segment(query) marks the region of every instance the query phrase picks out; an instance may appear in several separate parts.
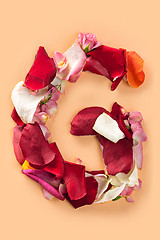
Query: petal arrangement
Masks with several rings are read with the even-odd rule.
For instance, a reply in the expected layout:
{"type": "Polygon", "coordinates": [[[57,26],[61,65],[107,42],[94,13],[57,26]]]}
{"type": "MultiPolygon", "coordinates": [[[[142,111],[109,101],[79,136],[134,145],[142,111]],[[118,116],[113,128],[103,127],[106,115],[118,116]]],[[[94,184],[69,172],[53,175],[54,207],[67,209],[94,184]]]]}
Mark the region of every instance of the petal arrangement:
{"type": "Polygon", "coordinates": [[[17,160],[22,166],[22,173],[41,185],[46,199],[57,198],[61,200],[67,199],[74,208],[76,208],[94,203],[103,203],[110,200],[114,201],[123,197],[129,202],[133,201],[131,195],[134,190],[140,189],[142,183],[138,176],[138,169],[142,169],[143,155],[143,151],[142,142],[148,140],[142,126],[142,122],[143,118],[140,112],[128,112],[115,101],[110,112],[101,107],[95,106],[86,108],[77,113],[71,123],[71,128],[70,133],[77,136],[94,135],[99,142],[101,148],[105,166],[105,170],[91,171],[87,170],[79,158],[75,164],[64,160],[55,142],[49,143],[50,132],[46,126],[47,118],[54,118],[57,108],[57,102],[61,95],[65,93],[65,86],[67,81],[76,82],[83,71],[89,71],[107,78],[112,82],[111,91],[115,90],[123,78],[130,86],[138,88],[143,82],[145,77],[143,70],[143,60],[136,52],[123,49],[116,49],[101,44],[93,34],[84,34],[80,33],[72,46],[64,53],[55,52],[53,58],[50,58],[44,48],[40,46],[35,58],[33,65],[26,76],[25,80],[18,83],[13,90],[11,96],[14,107],[11,116],[17,124],[13,131],[13,144],[15,155],[17,160]]]}

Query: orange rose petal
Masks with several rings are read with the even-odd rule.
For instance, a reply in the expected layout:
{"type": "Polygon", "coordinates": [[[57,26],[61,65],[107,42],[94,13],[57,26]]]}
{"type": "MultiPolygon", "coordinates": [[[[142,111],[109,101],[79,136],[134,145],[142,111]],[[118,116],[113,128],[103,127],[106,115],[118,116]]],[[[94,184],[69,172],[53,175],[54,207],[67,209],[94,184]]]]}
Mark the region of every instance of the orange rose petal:
{"type": "Polygon", "coordinates": [[[127,53],[127,80],[130,86],[137,88],[144,82],[145,76],[144,72],[143,71],[143,64],[144,62],[142,58],[134,51],[130,51],[128,52],[127,53]]]}

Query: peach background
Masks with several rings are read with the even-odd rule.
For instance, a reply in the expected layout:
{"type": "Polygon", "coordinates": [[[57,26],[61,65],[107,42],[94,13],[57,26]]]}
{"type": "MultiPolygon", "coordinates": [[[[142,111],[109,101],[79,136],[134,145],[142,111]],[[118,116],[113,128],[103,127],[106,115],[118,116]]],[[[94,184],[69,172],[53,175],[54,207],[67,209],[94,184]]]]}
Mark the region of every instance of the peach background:
{"type": "Polygon", "coordinates": [[[127,1],[129,0],[114,1],[100,0],[96,1],[82,0],[78,2],[73,0],[62,1],[44,0],[26,1],[18,0],[10,1],[6,0],[1,3],[0,13],[1,35],[0,39],[1,97],[0,105],[1,113],[1,172],[0,176],[1,180],[0,216],[1,220],[0,229],[1,239],[6,240],[13,239],[17,240],[36,239],[101,239],[148,239],[153,238],[158,240],[159,232],[160,197],[159,184],[159,176],[160,162],[158,157],[159,137],[159,91],[160,85],[159,76],[160,64],[159,66],[160,43],[159,27],[160,19],[158,0],[147,1],[143,0],[127,1]],[[79,32],[93,32],[101,42],[110,46],[124,48],[137,51],[145,61],[146,80],[144,85],[138,89],[133,89],[123,82],[114,93],[110,91],[110,81],[102,77],[84,72],[76,84],[67,84],[66,95],[61,98],[56,118],[49,122],[49,127],[52,131],[51,139],[56,141],[64,158],[69,161],[75,161],[78,156],[83,160],[88,169],[101,169],[103,165],[99,145],[94,137],[76,137],[69,134],[70,122],[75,114],[84,107],[96,105],[106,107],[109,111],[113,102],[117,101],[129,111],[137,110],[143,113],[144,119],[143,125],[148,136],[148,140],[144,145],[144,164],[140,176],[143,182],[143,188],[134,194],[135,203],[129,204],[122,199],[116,202],[109,202],[105,204],[93,205],[74,210],[66,201],[62,202],[58,200],[47,201],[43,196],[39,185],[21,174],[21,167],[16,161],[13,151],[12,142],[12,130],[15,125],[9,116],[13,107],[10,98],[11,92],[17,82],[24,79],[32,63],[39,45],[43,45],[52,57],[54,51],[64,52],[73,43],[79,32]]]}

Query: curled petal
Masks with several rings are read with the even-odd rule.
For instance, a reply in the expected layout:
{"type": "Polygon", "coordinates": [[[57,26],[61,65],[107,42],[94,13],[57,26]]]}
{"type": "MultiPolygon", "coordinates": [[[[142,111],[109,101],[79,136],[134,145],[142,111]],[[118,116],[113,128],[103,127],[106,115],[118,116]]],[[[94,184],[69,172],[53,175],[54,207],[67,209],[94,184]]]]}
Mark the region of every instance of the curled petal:
{"type": "Polygon", "coordinates": [[[56,53],[55,51],[54,56],[53,58],[56,65],[59,71],[60,74],[67,66],[67,60],[65,56],[64,55],[64,54],[57,52],[56,53]]]}
{"type": "Polygon", "coordinates": [[[86,60],[86,56],[85,54],[77,42],[75,42],[64,54],[65,58],[66,57],[68,64],[66,68],[60,73],[57,74],[57,77],[63,80],[68,80],[72,82],[74,82],[78,79],[79,75],[79,74],[82,70],[84,66],[86,60]],[[74,79],[73,76],[76,76],[74,79]]]}
{"type": "Polygon", "coordinates": [[[108,113],[104,108],[98,107],[88,107],[90,108],[86,108],[77,113],[77,114],[73,119],[71,123],[71,134],[79,136],[84,135],[97,135],[97,134],[93,129],[94,124],[98,116],[103,113],[103,112],[108,113]]]}
{"type": "Polygon", "coordinates": [[[50,148],[49,144],[45,139],[41,130],[38,124],[37,123],[33,125],[31,124],[27,124],[22,131],[20,141],[20,147],[21,147],[24,158],[30,163],[35,165],[42,166],[51,162],[55,158],[55,154],[51,148],[50,148]]]}
{"type": "Polygon", "coordinates": [[[26,175],[38,183],[49,193],[55,197],[61,200],[64,200],[64,196],[57,190],[59,185],[59,180],[56,180],[54,175],[43,170],[35,170],[29,169],[27,170],[22,170],[22,173],[26,175]]]}
{"type": "Polygon", "coordinates": [[[36,110],[39,103],[44,97],[47,92],[47,88],[42,89],[38,91],[36,95],[33,95],[29,89],[24,86],[24,82],[22,81],[15,86],[15,87],[12,92],[11,98],[14,105],[17,113],[21,119],[24,123],[34,123],[33,118],[34,115],[36,110]]]}
{"type": "Polygon", "coordinates": [[[95,201],[95,203],[103,203],[111,200],[116,198],[116,197],[120,195],[120,194],[123,190],[125,188],[125,184],[120,185],[122,186],[116,187],[114,188],[109,190],[103,194],[100,198],[95,201]]]}
{"type": "Polygon", "coordinates": [[[142,58],[134,51],[130,51],[128,52],[127,53],[127,80],[130,86],[137,88],[144,82],[145,76],[144,72],[143,71],[143,64],[144,62],[142,58]]]}
{"type": "Polygon", "coordinates": [[[56,75],[56,70],[57,72],[53,59],[48,56],[44,48],[40,46],[38,51],[34,62],[30,70],[25,79],[25,86],[30,89],[33,90],[38,90],[43,88],[49,85],[53,80],[56,75]]]}
{"type": "Polygon", "coordinates": [[[142,182],[139,178],[138,181],[138,185],[135,185],[133,189],[136,190],[140,190],[142,186],[142,182]]]}

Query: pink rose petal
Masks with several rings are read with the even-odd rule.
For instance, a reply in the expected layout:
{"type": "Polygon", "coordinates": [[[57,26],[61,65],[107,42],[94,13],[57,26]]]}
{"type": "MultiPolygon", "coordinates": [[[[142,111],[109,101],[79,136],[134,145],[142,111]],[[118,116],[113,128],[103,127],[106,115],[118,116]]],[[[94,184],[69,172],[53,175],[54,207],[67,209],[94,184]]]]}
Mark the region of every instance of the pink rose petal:
{"type": "Polygon", "coordinates": [[[19,126],[23,126],[24,124],[24,123],[21,119],[17,113],[16,109],[15,108],[14,106],[11,116],[12,118],[19,126]]]}

